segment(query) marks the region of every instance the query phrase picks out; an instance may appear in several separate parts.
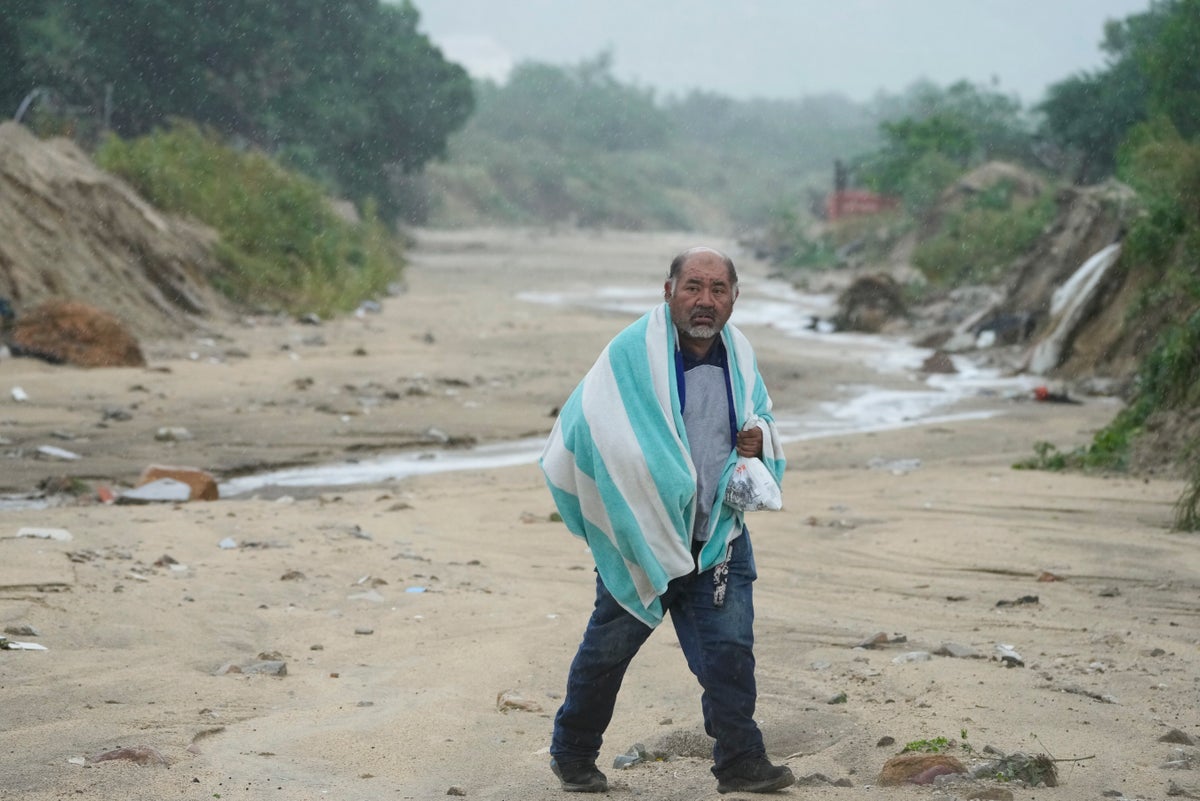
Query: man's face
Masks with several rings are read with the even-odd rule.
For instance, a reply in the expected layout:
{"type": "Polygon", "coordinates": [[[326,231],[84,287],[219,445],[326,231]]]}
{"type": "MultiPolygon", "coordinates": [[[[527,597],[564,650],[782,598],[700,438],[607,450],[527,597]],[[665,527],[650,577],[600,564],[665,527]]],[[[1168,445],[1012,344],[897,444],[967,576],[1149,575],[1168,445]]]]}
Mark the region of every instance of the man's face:
{"type": "Polygon", "coordinates": [[[668,304],[673,322],[683,335],[694,339],[711,339],[718,335],[730,317],[737,294],[736,286],[731,285],[729,271],[723,260],[715,254],[702,252],[691,256],[681,268],[676,278],[673,290],[669,279],[664,288],[664,296],[668,304]]]}

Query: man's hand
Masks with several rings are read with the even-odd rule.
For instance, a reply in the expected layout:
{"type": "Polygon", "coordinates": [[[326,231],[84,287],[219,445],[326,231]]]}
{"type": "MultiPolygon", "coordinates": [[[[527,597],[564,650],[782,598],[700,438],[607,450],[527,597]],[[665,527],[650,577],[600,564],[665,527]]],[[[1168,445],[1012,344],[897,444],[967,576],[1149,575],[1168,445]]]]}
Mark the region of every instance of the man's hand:
{"type": "Polygon", "coordinates": [[[763,433],[760,428],[756,427],[746,430],[737,432],[737,444],[736,449],[739,456],[750,458],[760,457],[762,455],[763,439],[763,433]]]}

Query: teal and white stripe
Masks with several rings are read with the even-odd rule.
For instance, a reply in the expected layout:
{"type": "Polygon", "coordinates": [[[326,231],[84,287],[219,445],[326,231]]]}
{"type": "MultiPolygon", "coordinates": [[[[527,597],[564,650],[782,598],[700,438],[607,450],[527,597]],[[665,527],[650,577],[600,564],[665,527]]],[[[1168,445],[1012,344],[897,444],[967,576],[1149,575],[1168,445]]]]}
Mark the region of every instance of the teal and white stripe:
{"type": "MultiPolygon", "coordinates": [[[[680,409],[675,353],[677,336],[664,303],[616,335],[563,406],[542,455],[541,464],[557,508],[570,532],[586,540],[605,586],[621,605],[651,627],[664,618],[659,599],[669,581],[696,570],[690,550],[690,534],[695,514],[696,477],[680,409]]],[[[761,378],[750,342],[733,325],[727,325],[722,333],[728,356],[736,418],[740,427],[751,413],[759,416],[764,434],[763,461],[779,481],[786,464],[771,413],[771,402],[761,378]]],[[[728,541],[742,533],[742,513],[720,502],[711,515],[709,540],[700,556],[700,570],[708,569],[724,555],[728,541]]],[[[722,498],[737,455],[731,451],[716,497],[722,498]]]]}

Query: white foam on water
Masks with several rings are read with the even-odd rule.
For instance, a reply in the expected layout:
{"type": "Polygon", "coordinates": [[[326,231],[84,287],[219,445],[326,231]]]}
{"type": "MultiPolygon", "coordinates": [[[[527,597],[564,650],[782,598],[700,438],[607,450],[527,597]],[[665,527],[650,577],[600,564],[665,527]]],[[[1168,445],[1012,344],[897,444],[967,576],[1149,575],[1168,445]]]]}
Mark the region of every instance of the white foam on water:
{"type": "Polygon", "coordinates": [[[268,487],[312,487],[372,484],[397,480],[417,475],[428,475],[447,471],[491,469],[533,463],[539,457],[545,442],[543,438],[527,438],[513,442],[487,444],[471,449],[428,450],[330,465],[314,465],[234,478],[219,485],[219,493],[222,498],[232,497],[268,487]]]}
{"type": "MultiPolygon", "coordinates": [[[[913,379],[913,390],[886,389],[870,385],[852,385],[840,388],[844,398],[819,404],[812,411],[796,416],[778,415],[777,424],[784,442],[892,430],[905,427],[982,419],[1000,414],[1000,408],[953,413],[951,407],[969,397],[990,396],[998,399],[1031,390],[1038,381],[1031,377],[1005,378],[998,371],[980,368],[964,357],[954,356],[957,374],[934,374],[922,380],[913,379]]],[[[830,319],[836,309],[833,295],[807,295],[784,281],[744,281],[734,316],[736,325],[769,327],[789,337],[827,343],[831,348],[850,349],[871,368],[884,375],[914,375],[932,351],[915,347],[902,341],[874,335],[831,332],[816,323],[830,319]]],[[[541,437],[493,444],[466,450],[429,450],[331,465],[304,467],[235,478],[220,485],[221,497],[232,497],[272,486],[282,488],[363,485],[456,470],[479,470],[536,463],[545,443],[541,437]]],[[[516,298],[531,303],[576,307],[639,316],[662,300],[661,292],[650,288],[608,287],[584,287],[560,292],[521,291],[516,298]]]]}

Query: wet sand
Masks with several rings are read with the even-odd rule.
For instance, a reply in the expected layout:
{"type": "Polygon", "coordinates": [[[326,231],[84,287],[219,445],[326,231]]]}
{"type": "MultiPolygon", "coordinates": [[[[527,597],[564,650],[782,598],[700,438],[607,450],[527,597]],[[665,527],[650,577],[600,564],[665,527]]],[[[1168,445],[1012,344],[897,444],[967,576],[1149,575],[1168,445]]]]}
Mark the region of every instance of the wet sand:
{"type": "MultiPolygon", "coordinates": [[[[552,504],[535,464],[417,476],[368,486],[254,492],[217,502],[159,506],[73,505],[0,511],[0,623],[32,626],[46,651],[0,651],[0,798],[404,798],[545,799],[562,797],[546,765],[550,725],[592,597],[589,555],[550,516],[552,504]],[[121,745],[154,748],[170,767],[116,761],[76,764],[121,745]],[[21,527],[66,529],[70,542],[14,537],[21,527]],[[263,661],[286,662],[286,676],[240,673],[263,661]]],[[[1200,562],[1192,538],[1167,530],[1179,483],[1011,470],[1041,439],[1074,448],[1112,417],[1112,406],[1039,404],[991,397],[963,402],[956,410],[1001,409],[999,416],[790,443],[784,511],[751,518],[757,561],[759,716],[771,753],[801,776],[821,773],[831,781],[784,792],[794,798],[927,798],[932,788],[874,786],[880,767],[908,741],[946,737],[968,744],[953,753],[975,765],[984,746],[1088,760],[1058,763],[1061,788],[1009,788],[1017,798],[1163,798],[1191,774],[1162,766],[1196,749],[1158,741],[1173,727],[1197,737],[1200,562]],[[909,661],[953,642],[979,655],[909,661]],[[1005,668],[995,645],[1011,645],[1024,665],[1005,668]],[[854,646],[881,631],[893,644],[866,650],[854,646]]],[[[258,321],[198,341],[149,343],[147,370],[82,371],[19,360],[0,362],[4,391],[2,489],[17,493],[54,474],[124,487],[149,463],[189,464],[225,478],[261,470],[438,449],[447,442],[495,443],[545,435],[557,407],[627,315],[517,301],[517,293],[660,284],[668,259],[694,239],[686,234],[598,235],[476,231],[420,234],[403,292],[374,313],[315,326],[258,321]],[[54,444],[82,456],[66,464],[31,457],[38,444],[54,444]],[[186,427],[192,439],[156,440],[162,427],[186,427]],[[22,386],[30,400],[8,401],[9,387],[22,386]]],[[[706,760],[692,755],[615,771],[611,761],[635,744],[681,743],[699,732],[699,694],[668,625],[656,633],[630,670],[601,759],[616,798],[716,799],[706,760]]],[[[800,416],[862,383],[913,386],[919,375],[879,375],[856,348],[788,340],[771,327],[747,326],[779,414],[800,416]]],[[[766,267],[738,259],[749,281],[766,267]]],[[[978,787],[957,784],[945,791],[965,799],[978,787]]]]}

